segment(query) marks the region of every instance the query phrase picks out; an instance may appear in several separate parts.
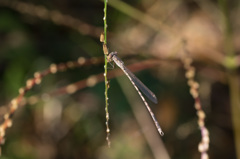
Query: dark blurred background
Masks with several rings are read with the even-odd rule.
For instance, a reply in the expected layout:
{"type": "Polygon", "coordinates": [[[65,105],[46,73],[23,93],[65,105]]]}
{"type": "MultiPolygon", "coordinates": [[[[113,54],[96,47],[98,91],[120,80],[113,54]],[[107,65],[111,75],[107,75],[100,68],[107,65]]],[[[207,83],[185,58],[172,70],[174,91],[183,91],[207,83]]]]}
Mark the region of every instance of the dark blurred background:
{"type": "MultiPolygon", "coordinates": [[[[128,80],[124,76],[112,79],[110,83],[109,96],[110,130],[111,148],[108,148],[106,139],[105,114],[104,82],[97,83],[95,86],[82,89],[71,95],[67,94],[50,97],[48,93],[62,87],[100,73],[104,71],[103,64],[89,66],[70,70],[45,77],[40,85],[36,86],[26,94],[26,99],[31,101],[24,106],[19,108],[14,116],[13,126],[6,131],[6,141],[2,148],[3,159],[13,158],[22,159],[67,159],[71,158],[102,159],[134,158],[139,159],[161,158],[184,159],[189,158],[196,159],[201,157],[198,148],[201,136],[197,123],[196,111],[194,107],[194,101],[189,93],[185,72],[180,60],[180,53],[177,40],[179,36],[186,39],[189,52],[194,60],[193,64],[196,68],[196,79],[200,85],[199,93],[203,108],[206,113],[206,125],[210,133],[210,144],[209,155],[211,159],[236,159],[229,97],[229,89],[225,69],[222,64],[225,55],[224,44],[226,37],[225,30],[227,25],[232,32],[229,43],[237,54],[240,49],[240,19],[240,4],[238,0],[233,1],[163,0],[140,0],[128,1],[124,0],[126,4],[131,5],[130,9],[122,6],[114,7],[115,0],[111,2],[108,8],[108,42],[110,50],[119,52],[119,56],[128,64],[136,63],[150,59],[159,59],[159,65],[135,73],[157,96],[159,103],[156,105],[149,102],[165,134],[162,138],[157,133],[152,121],[148,122],[148,115],[143,104],[128,80]],[[137,13],[134,8],[153,17],[159,22],[167,26],[156,30],[144,22],[140,22],[131,16],[137,13]],[[141,116],[146,122],[142,125],[136,116],[141,116]],[[226,10],[229,19],[224,19],[222,10],[226,10]],[[126,92],[137,95],[129,99],[126,92]],[[123,12],[124,9],[134,12],[123,12]],[[33,97],[39,97],[36,102],[33,97]]],[[[99,41],[100,34],[103,30],[103,2],[96,0],[40,0],[24,0],[18,1],[0,0],[0,105],[1,116],[7,111],[7,106],[10,100],[18,95],[19,88],[25,86],[26,80],[33,77],[34,72],[47,69],[50,64],[71,61],[75,61],[80,57],[103,57],[102,45],[99,41]]]]}

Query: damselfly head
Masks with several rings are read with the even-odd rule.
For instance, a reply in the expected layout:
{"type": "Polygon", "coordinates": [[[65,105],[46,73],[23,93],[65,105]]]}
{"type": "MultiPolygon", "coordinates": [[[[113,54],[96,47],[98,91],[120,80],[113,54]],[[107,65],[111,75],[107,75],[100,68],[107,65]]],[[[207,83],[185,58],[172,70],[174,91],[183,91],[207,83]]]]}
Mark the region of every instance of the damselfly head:
{"type": "Polygon", "coordinates": [[[113,56],[118,54],[117,53],[117,52],[115,51],[110,53],[111,55],[112,58],[113,56]]]}

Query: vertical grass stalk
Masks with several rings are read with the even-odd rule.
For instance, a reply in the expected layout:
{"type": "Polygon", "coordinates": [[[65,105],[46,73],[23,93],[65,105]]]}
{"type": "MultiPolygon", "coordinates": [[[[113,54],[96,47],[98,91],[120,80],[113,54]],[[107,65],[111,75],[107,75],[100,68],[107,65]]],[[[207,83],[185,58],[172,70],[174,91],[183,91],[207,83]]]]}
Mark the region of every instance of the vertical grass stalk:
{"type": "MultiPolygon", "coordinates": [[[[108,63],[107,58],[107,54],[104,53],[105,60],[104,71],[105,87],[105,103],[106,119],[106,132],[107,134],[106,139],[108,143],[109,148],[110,146],[110,133],[109,122],[109,118],[108,105],[109,107],[108,98],[108,87],[107,70],[107,65],[108,63]]],[[[104,45],[107,46],[107,6],[108,0],[104,0],[104,15],[103,19],[104,23],[104,45]]]]}
{"type": "Polygon", "coordinates": [[[197,112],[198,120],[198,124],[201,132],[201,136],[202,138],[198,146],[198,150],[201,154],[201,159],[208,159],[209,157],[208,153],[210,140],[209,133],[209,132],[205,125],[205,121],[206,115],[204,111],[203,110],[199,95],[199,83],[195,80],[196,70],[194,66],[192,64],[193,60],[189,55],[189,53],[186,48],[186,43],[183,43],[183,50],[185,54],[183,55],[181,60],[184,65],[185,71],[186,69],[186,73],[185,75],[187,79],[187,82],[190,88],[190,93],[192,96],[195,102],[195,108],[197,112]]]}
{"type": "Polygon", "coordinates": [[[240,91],[239,87],[240,87],[238,74],[237,71],[237,61],[235,60],[230,60],[235,58],[235,53],[233,43],[233,34],[230,22],[229,9],[228,7],[229,1],[225,0],[219,0],[219,7],[220,7],[223,14],[223,18],[224,32],[225,37],[224,38],[224,47],[226,55],[226,59],[224,64],[228,72],[228,81],[230,94],[230,98],[231,112],[233,129],[235,146],[236,154],[237,158],[240,159],[240,120],[239,116],[240,112],[240,101],[239,99],[240,95],[240,91]]]}

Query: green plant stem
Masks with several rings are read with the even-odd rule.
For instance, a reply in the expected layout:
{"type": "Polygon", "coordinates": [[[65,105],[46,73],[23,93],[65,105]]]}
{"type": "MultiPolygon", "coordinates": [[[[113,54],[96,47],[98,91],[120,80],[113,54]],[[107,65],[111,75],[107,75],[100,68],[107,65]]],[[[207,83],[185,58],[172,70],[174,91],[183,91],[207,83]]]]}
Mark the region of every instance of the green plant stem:
{"type": "Polygon", "coordinates": [[[229,13],[228,4],[229,2],[226,0],[219,0],[219,4],[222,12],[223,17],[221,18],[223,18],[224,32],[225,36],[224,34],[224,44],[225,50],[228,56],[234,56],[234,50],[233,43],[232,32],[231,25],[229,17],[229,13]]]}
{"type": "Polygon", "coordinates": [[[224,30],[225,37],[224,40],[224,46],[226,54],[225,66],[227,69],[228,75],[228,80],[230,91],[230,98],[231,112],[234,137],[236,154],[237,158],[240,159],[240,116],[240,98],[239,100],[240,94],[240,89],[239,78],[236,69],[237,69],[237,65],[236,60],[229,60],[231,61],[230,65],[228,59],[234,59],[235,55],[232,37],[232,31],[230,23],[228,5],[229,1],[225,0],[219,0],[219,5],[223,14],[224,30]]]}
{"type": "Polygon", "coordinates": [[[107,6],[108,0],[104,0],[104,19],[103,17],[104,23],[104,44],[107,44],[107,6]]]}
{"type": "Polygon", "coordinates": [[[160,31],[165,33],[171,36],[175,36],[177,35],[176,32],[166,25],[160,21],[159,21],[155,19],[149,15],[140,11],[141,10],[136,9],[133,7],[132,7],[126,3],[122,1],[118,0],[109,0],[109,5],[111,5],[111,6],[125,14],[146,25],[158,32],[160,31]]]}
{"type": "MultiPolygon", "coordinates": [[[[109,116],[108,105],[109,107],[108,98],[108,86],[107,71],[108,65],[107,56],[105,53],[104,57],[105,59],[104,72],[105,88],[105,103],[106,119],[106,131],[107,135],[106,139],[108,143],[109,148],[110,146],[110,141],[109,137],[110,135],[109,120],[109,116]]],[[[104,19],[103,17],[104,25],[104,44],[107,45],[107,4],[108,0],[104,0],[104,19]]]]}
{"type": "Polygon", "coordinates": [[[229,73],[228,76],[228,80],[230,88],[230,94],[231,110],[232,120],[234,136],[235,145],[236,155],[238,159],[240,159],[240,124],[240,99],[239,101],[240,93],[239,80],[238,75],[233,73],[229,73]]]}

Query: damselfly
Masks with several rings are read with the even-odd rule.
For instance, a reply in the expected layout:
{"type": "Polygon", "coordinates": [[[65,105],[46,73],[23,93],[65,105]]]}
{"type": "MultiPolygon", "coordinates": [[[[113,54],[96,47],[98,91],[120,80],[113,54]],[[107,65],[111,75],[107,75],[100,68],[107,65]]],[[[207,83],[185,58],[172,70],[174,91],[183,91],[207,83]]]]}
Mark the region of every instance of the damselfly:
{"type": "Polygon", "coordinates": [[[117,52],[112,52],[110,53],[109,53],[107,57],[108,57],[108,61],[114,61],[118,67],[120,67],[122,70],[126,75],[129,79],[137,91],[144,103],[153,120],[158,131],[161,136],[165,135],[164,134],[158,122],[155,117],[155,116],[145,99],[142,94],[139,90],[140,89],[153,103],[157,104],[157,99],[154,93],[145,86],[130,70],[125,66],[123,61],[117,56],[117,52]]]}

